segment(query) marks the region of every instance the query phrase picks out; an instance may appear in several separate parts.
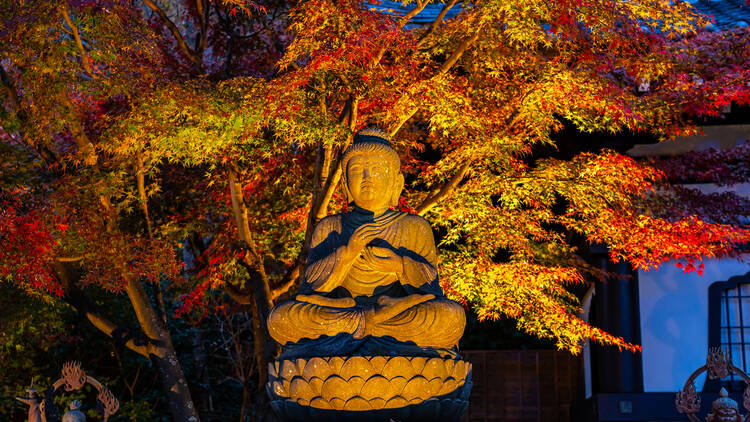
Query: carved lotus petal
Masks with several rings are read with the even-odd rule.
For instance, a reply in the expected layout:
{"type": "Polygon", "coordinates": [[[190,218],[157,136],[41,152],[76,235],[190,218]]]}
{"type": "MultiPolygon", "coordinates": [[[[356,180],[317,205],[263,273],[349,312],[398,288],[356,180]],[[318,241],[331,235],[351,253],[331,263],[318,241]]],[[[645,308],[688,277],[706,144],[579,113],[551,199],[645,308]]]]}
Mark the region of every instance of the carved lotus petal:
{"type": "Polygon", "coordinates": [[[282,379],[291,380],[294,376],[299,375],[297,368],[296,362],[288,360],[283,360],[280,365],[280,370],[279,374],[282,379]]]}
{"type": "Polygon", "coordinates": [[[466,367],[466,362],[462,361],[458,360],[460,361],[456,361],[452,372],[451,376],[456,379],[460,379],[465,378],[468,372],[467,365],[466,367]]]}
{"type": "Polygon", "coordinates": [[[382,376],[376,375],[367,380],[360,391],[360,396],[367,400],[371,400],[377,398],[389,398],[401,392],[400,391],[396,392],[392,391],[392,384],[389,380],[382,376]]]}
{"type": "Polygon", "coordinates": [[[370,362],[373,366],[375,373],[380,374],[382,374],[382,371],[388,360],[386,357],[380,356],[375,356],[370,359],[370,362]]]}
{"type": "Polygon", "coordinates": [[[339,373],[341,377],[347,380],[355,376],[359,376],[364,378],[368,378],[375,373],[372,365],[365,357],[355,356],[345,361],[339,373]]]}
{"type": "Polygon", "coordinates": [[[355,396],[348,400],[344,405],[344,410],[357,411],[361,411],[372,410],[372,407],[367,400],[359,396],[355,396]]]}
{"type": "Polygon", "coordinates": [[[403,390],[401,395],[406,399],[410,401],[416,398],[424,399],[429,397],[428,389],[429,387],[429,381],[422,376],[418,375],[408,381],[403,390]]]}
{"type": "Polygon", "coordinates": [[[410,405],[418,404],[423,402],[425,401],[421,398],[414,398],[408,401],[410,405]]]}
{"type": "Polygon", "coordinates": [[[306,359],[298,358],[299,359],[296,359],[297,375],[302,375],[306,365],[308,361],[306,359]]]}
{"type": "Polygon", "coordinates": [[[384,408],[388,409],[404,407],[409,405],[409,403],[404,397],[400,396],[396,396],[388,400],[385,405],[384,408]]]}
{"type": "Polygon", "coordinates": [[[453,372],[457,360],[453,359],[446,359],[445,361],[444,359],[444,364],[446,373],[446,377],[451,375],[453,372]]]}
{"type": "Polygon", "coordinates": [[[333,409],[333,408],[329,402],[321,397],[316,397],[312,400],[311,400],[309,405],[316,408],[323,409],[333,409]]]}
{"type": "MultiPolygon", "coordinates": [[[[352,376],[348,381],[352,391],[353,391],[355,395],[359,395],[361,390],[364,385],[366,381],[367,380],[363,378],[358,376],[352,376]]],[[[342,396],[341,398],[346,398],[342,396]]]]}
{"type": "Polygon", "coordinates": [[[411,357],[411,362],[414,372],[414,374],[421,374],[425,366],[429,359],[425,357],[413,357],[412,359],[411,357]]]}
{"type": "Polygon", "coordinates": [[[386,400],[382,398],[378,397],[369,400],[369,402],[373,409],[383,409],[386,404],[386,400]]]}
{"type": "Polygon", "coordinates": [[[382,371],[382,375],[387,379],[391,379],[397,376],[402,376],[410,378],[414,373],[413,367],[411,363],[408,359],[404,357],[399,356],[397,357],[393,357],[387,362],[382,371]]]}
{"type": "Polygon", "coordinates": [[[307,380],[309,380],[314,377],[318,377],[324,379],[331,375],[332,371],[328,362],[320,357],[314,357],[309,360],[304,366],[302,373],[302,377],[307,380]]]}
{"type": "Polygon", "coordinates": [[[308,406],[310,402],[307,400],[303,398],[298,398],[296,402],[300,405],[303,406],[308,406]]]}
{"type": "Polygon", "coordinates": [[[340,398],[336,397],[330,400],[331,407],[334,409],[338,410],[342,410],[344,406],[346,401],[340,398]]]}
{"type": "Polygon", "coordinates": [[[312,377],[308,382],[313,392],[317,395],[321,395],[322,389],[322,387],[324,383],[324,379],[317,377],[312,377]]]}
{"type": "Polygon", "coordinates": [[[437,394],[439,396],[445,395],[450,393],[454,391],[456,389],[457,385],[457,380],[451,377],[450,377],[443,381],[443,382],[437,394]]]}
{"type": "Polygon", "coordinates": [[[345,361],[343,358],[339,357],[332,357],[328,361],[333,373],[337,374],[341,374],[341,369],[345,361]]]}
{"type": "Polygon", "coordinates": [[[355,394],[348,382],[341,377],[336,375],[332,375],[324,381],[321,392],[324,399],[330,401],[334,398],[349,398],[354,396],[355,394]]]}
{"type": "Polygon", "coordinates": [[[438,395],[443,384],[443,380],[439,377],[434,377],[434,378],[428,380],[428,387],[427,391],[430,397],[436,396],[438,395]]]}
{"type": "Polygon", "coordinates": [[[450,374],[446,372],[446,367],[445,362],[447,361],[440,358],[434,358],[428,360],[425,365],[421,373],[426,379],[441,378],[446,378],[450,374]]]}
{"type": "Polygon", "coordinates": [[[274,394],[280,397],[286,397],[290,396],[288,391],[283,385],[282,381],[276,380],[278,381],[273,381],[272,386],[272,390],[274,394]]]}
{"type": "Polygon", "coordinates": [[[405,377],[399,376],[390,379],[390,392],[393,392],[387,396],[383,394],[383,398],[388,399],[393,396],[397,396],[401,394],[408,381],[405,377]]]}
{"type": "Polygon", "coordinates": [[[284,390],[284,397],[290,397],[290,380],[286,379],[282,379],[281,381],[283,392],[284,390]]]}
{"type": "Polygon", "coordinates": [[[278,371],[279,365],[278,361],[275,361],[268,364],[268,371],[269,377],[274,378],[278,378],[278,371]]]}
{"type": "Polygon", "coordinates": [[[308,402],[318,395],[314,393],[314,392],[310,387],[307,381],[301,377],[297,376],[291,381],[290,386],[290,397],[295,400],[302,399],[306,400],[308,402]]]}

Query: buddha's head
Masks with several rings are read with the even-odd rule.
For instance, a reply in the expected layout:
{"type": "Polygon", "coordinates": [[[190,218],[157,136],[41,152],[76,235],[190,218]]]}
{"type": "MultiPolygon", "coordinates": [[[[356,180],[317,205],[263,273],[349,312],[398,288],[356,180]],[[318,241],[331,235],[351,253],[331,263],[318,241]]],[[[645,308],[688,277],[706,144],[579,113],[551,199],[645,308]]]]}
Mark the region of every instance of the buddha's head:
{"type": "Polygon", "coordinates": [[[395,150],[390,146],[387,134],[377,128],[366,128],[355,135],[352,145],[344,153],[341,160],[342,173],[344,184],[349,202],[353,202],[360,208],[377,213],[397,204],[404,184],[404,177],[400,170],[400,160],[395,150]]]}
{"type": "Polygon", "coordinates": [[[719,394],[719,398],[715,400],[712,404],[711,412],[706,417],[707,422],[742,422],[743,418],[740,414],[738,405],[736,401],[728,397],[726,389],[722,388],[719,394]]]}

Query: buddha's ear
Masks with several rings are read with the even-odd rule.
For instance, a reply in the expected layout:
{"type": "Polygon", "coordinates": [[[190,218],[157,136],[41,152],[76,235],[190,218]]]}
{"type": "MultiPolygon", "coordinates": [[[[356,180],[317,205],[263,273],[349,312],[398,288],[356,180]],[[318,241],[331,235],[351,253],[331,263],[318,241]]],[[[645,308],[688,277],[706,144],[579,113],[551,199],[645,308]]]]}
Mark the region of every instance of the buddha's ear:
{"type": "Polygon", "coordinates": [[[398,205],[400,196],[404,186],[404,177],[403,173],[399,172],[395,179],[393,183],[393,189],[390,204],[391,207],[397,207],[398,205]]]}
{"type": "Polygon", "coordinates": [[[347,204],[352,204],[354,200],[349,190],[348,185],[346,179],[342,177],[342,183],[346,197],[347,204]]]}

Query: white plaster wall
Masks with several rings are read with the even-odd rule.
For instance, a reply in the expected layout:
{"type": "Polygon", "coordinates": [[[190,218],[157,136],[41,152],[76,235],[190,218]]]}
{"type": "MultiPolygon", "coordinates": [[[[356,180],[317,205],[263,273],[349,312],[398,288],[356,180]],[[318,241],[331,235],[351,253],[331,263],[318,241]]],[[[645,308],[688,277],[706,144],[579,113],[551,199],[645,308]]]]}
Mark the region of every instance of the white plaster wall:
{"type": "MultiPolygon", "coordinates": [[[[745,256],[742,263],[734,259],[708,260],[704,261],[705,268],[703,277],[694,273],[686,274],[672,263],[666,263],[657,270],[645,272],[639,270],[639,295],[644,387],[644,392],[674,392],[679,390],[692,372],[705,363],[706,354],[708,349],[708,288],[713,282],[724,281],[733,276],[746,274],[750,269],[750,256],[745,256]]],[[[702,377],[696,380],[696,386],[700,391],[706,378],[702,377]]]]}
{"type": "MultiPolygon", "coordinates": [[[[704,261],[705,268],[703,277],[693,273],[686,274],[672,263],[665,263],[659,269],[647,272],[639,271],[639,295],[644,392],[674,392],[679,390],[692,372],[705,363],[708,346],[708,288],[713,282],[724,281],[736,275],[743,275],[750,271],[750,255],[743,257],[745,262],[729,259],[704,261]]],[[[734,147],[750,137],[750,125],[704,126],[702,135],[690,136],[651,145],[637,145],[627,153],[632,156],[675,155],[694,150],[702,150],[710,148],[726,149],[734,147]]],[[[750,183],[718,188],[710,183],[687,185],[707,193],[731,190],[750,198],[750,183]]],[[[701,389],[705,380],[704,375],[696,381],[696,388],[701,389]]]]}
{"type": "Polygon", "coordinates": [[[706,150],[711,148],[722,149],[729,149],[741,144],[746,140],[750,138],[750,125],[720,125],[716,126],[708,126],[702,127],[703,134],[699,135],[685,136],[678,137],[674,140],[670,140],[654,144],[636,145],[626,153],[632,157],[675,155],[686,153],[690,151],[697,151],[706,150]]]}
{"type": "MultiPolygon", "coordinates": [[[[685,273],[673,263],[666,263],[656,270],[638,272],[641,337],[643,349],[642,356],[644,384],[644,392],[673,392],[680,389],[689,375],[704,363],[708,348],[708,288],[713,282],[725,281],[733,276],[745,274],[750,271],[750,255],[745,255],[742,263],[735,259],[708,259],[703,261],[705,268],[703,276],[692,273],[685,273]]],[[[695,184],[688,187],[700,189],[704,193],[720,192],[730,189],[743,196],[750,197],[750,182],[729,187],[720,187],[710,184],[695,184]]],[[[696,388],[701,389],[705,379],[703,376],[696,381],[696,388]]]]}

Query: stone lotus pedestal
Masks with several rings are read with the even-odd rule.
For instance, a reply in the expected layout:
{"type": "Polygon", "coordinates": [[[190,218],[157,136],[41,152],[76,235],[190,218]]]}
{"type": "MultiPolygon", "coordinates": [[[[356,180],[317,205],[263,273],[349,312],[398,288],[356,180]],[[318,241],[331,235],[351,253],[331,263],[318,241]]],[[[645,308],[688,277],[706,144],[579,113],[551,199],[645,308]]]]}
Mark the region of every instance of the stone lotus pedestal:
{"type": "Polygon", "coordinates": [[[353,356],[349,357],[316,357],[308,359],[278,360],[269,365],[269,382],[267,386],[273,408],[284,421],[390,421],[437,421],[456,422],[468,406],[468,397],[471,387],[471,364],[462,360],[436,357],[374,356],[353,356]]]}

